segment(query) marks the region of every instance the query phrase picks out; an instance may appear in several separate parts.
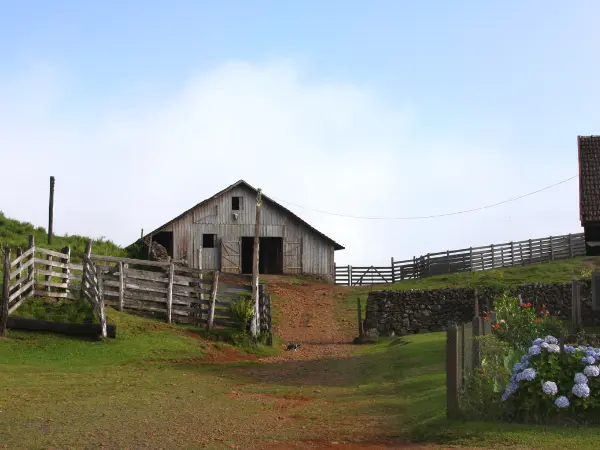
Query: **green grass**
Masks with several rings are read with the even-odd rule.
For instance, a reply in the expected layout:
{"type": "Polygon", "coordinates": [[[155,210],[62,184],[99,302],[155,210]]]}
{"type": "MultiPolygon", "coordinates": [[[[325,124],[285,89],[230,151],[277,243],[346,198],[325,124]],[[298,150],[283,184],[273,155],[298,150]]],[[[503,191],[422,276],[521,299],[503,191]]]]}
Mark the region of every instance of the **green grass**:
{"type": "MultiPolygon", "coordinates": [[[[2,247],[7,246],[14,250],[18,247],[25,249],[28,247],[29,236],[34,234],[36,245],[41,247],[59,251],[66,246],[70,246],[73,258],[80,258],[84,251],[89,237],[74,235],[54,235],[52,245],[48,245],[48,239],[47,230],[42,227],[35,227],[33,224],[8,218],[0,211],[0,243],[2,247]]],[[[126,251],[109,240],[101,237],[92,240],[92,252],[99,254],[113,256],[126,256],[126,251]]]]}

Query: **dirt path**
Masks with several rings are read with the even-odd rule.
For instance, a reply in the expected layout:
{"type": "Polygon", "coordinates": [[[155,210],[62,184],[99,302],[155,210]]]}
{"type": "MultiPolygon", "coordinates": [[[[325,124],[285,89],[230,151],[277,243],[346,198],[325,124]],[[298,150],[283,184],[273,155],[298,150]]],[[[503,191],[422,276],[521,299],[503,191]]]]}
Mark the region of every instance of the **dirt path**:
{"type": "Polygon", "coordinates": [[[332,357],[342,357],[348,355],[350,351],[349,346],[356,333],[348,326],[343,326],[340,321],[336,319],[336,302],[344,293],[344,288],[327,284],[294,284],[280,283],[269,283],[269,290],[277,302],[276,306],[280,322],[274,325],[274,332],[281,337],[285,346],[290,343],[301,343],[299,351],[285,351],[282,356],[261,359],[265,362],[292,360],[311,360],[332,357]]]}
{"type": "Polygon", "coordinates": [[[417,449],[451,448],[422,444],[411,444],[395,439],[379,438],[391,431],[387,418],[343,414],[344,407],[361,409],[365,404],[349,402],[344,396],[352,393],[354,386],[347,387],[355,374],[357,362],[352,359],[352,341],[356,335],[354,323],[339,315],[341,311],[341,300],[346,288],[324,284],[296,284],[276,281],[268,283],[279,321],[274,326],[274,332],[283,339],[282,348],[291,343],[301,343],[299,351],[284,351],[280,356],[258,358],[263,364],[238,370],[258,381],[238,386],[229,396],[240,401],[269,401],[277,413],[273,416],[263,416],[263,420],[273,428],[288,427],[291,434],[287,440],[256,443],[261,448],[273,450],[296,449],[340,449],[348,450],[417,449]],[[307,421],[300,412],[305,408],[317,408],[322,419],[307,421]],[[283,386],[285,391],[278,394],[258,393],[266,387],[283,386]],[[332,361],[339,361],[344,370],[332,369],[332,361]],[[356,428],[357,419],[362,426],[356,428]],[[297,432],[299,437],[292,437],[297,432]]]}

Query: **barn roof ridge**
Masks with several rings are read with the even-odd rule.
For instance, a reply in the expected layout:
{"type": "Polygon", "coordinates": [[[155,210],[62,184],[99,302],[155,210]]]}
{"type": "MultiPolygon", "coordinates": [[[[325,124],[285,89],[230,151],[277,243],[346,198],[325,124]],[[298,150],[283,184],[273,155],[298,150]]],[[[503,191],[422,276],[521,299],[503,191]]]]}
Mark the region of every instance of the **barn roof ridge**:
{"type": "MultiPolygon", "coordinates": [[[[144,238],[157,232],[193,211],[195,209],[224,194],[237,187],[242,186],[255,192],[258,193],[258,190],[241,178],[240,180],[195,205],[169,221],[157,228],[153,231],[143,236],[144,238]]],[[[263,193],[262,196],[263,201],[266,201],[279,208],[307,227],[312,231],[319,235],[329,242],[334,245],[334,250],[342,250],[346,248],[315,228],[297,215],[263,193]]]]}

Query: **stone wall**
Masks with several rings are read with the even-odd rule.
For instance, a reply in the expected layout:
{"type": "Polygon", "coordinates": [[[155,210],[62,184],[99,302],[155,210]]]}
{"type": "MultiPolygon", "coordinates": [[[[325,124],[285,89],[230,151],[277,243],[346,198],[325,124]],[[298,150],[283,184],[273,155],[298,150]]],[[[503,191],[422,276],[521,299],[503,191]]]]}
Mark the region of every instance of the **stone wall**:
{"type": "MultiPolygon", "coordinates": [[[[474,290],[469,288],[454,288],[450,289],[398,291],[373,291],[369,293],[364,324],[365,331],[376,329],[380,335],[390,335],[393,331],[396,335],[434,331],[444,331],[449,322],[464,323],[473,319],[475,312],[475,301],[474,290]]],[[[521,295],[524,302],[529,302],[540,306],[545,304],[552,315],[567,319],[571,317],[572,283],[562,284],[538,284],[522,285],[509,289],[512,295],[521,295]]],[[[592,313],[591,281],[581,281],[581,299],[582,317],[584,324],[600,325],[600,317],[592,313]]],[[[494,296],[499,295],[491,289],[478,289],[479,307],[481,312],[492,309],[494,296]]]]}

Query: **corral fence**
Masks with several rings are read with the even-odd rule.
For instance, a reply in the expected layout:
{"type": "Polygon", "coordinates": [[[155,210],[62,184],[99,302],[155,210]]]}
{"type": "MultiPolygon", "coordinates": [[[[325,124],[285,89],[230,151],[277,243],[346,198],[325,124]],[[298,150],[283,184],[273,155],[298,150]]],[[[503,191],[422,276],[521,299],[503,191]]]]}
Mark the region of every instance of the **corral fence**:
{"type": "MultiPolygon", "coordinates": [[[[482,364],[482,355],[479,341],[477,337],[486,336],[492,334],[492,328],[496,320],[496,313],[491,311],[480,316],[477,300],[475,300],[475,316],[470,322],[457,324],[453,323],[448,324],[446,344],[446,375],[447,397],[447,417],[456,418],[460,413],[460,403],[462,394],[465,390],[468,379],[482,364]]],[[[576,331],[580,330],[582,325],[581,300],[581,282],[577,280],[572,280],[572,300],[570,321],[576,331]]],[[[534,303],[533,307],[537,308],[540,306],[534,303]]],[[[563,336],[559,336],[562,345],[563,336]]],[[[474,298],[477,299],[477,292],[474,298]]]]}
{"type": "MultiPolygon", "coordinates": [[[[210,328],[214,326],[232,327],[239,325],[230,309],[232,303],[244,296],[252,297],[251,277],[183,267],[172,262],[162,262],[92,254],[91,242],[88,242],[81,264],[73,264],[68,246],[59,252],[37,247],[31,235],[28,249],[16,251],[16,259],[11,260],[9,250],[5,259],[3,299],[7,299],[8,315],[12,314],[28,297],[36,297],[77,300],[82,297],[89,299],[98,311],[106,305],[122,311],[144,316],[159,317],[169,322],[187,323],[210,328]]],[[[259,330],[271,336],[271,306],[270,297],[265,291],[264,285],[259,285],[259,330]]]]}
{"type": "Polygon", "coordinates": [[[335,267],[335,280],[336,284],[355,286],[393,283],[404,280],[421,278],[426,276],[487,270],[572,258],[585,255],[585,239],[583,233],[551,237],[477,247],[427,254],[410,260],[396,261],[392,257],[390,266],[367,266],[360,267],[349,265],[335,267]]]}

